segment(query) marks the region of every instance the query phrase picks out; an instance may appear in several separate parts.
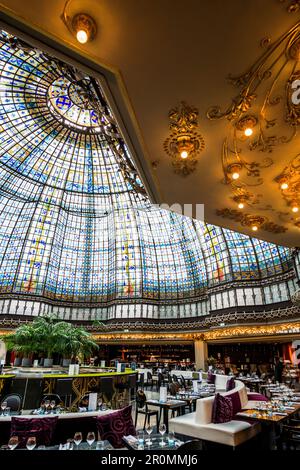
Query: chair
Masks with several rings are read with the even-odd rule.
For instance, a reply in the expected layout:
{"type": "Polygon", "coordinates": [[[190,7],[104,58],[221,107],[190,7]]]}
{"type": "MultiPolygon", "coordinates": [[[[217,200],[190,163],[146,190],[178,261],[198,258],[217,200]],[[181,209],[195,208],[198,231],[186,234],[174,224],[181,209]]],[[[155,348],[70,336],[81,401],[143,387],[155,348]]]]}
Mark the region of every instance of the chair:
{"type": "Polygon", "coordinates": [[[135,427],[137,426],[138,414],[141,414],[145,416],[143,429],[145,429],[146,425],[146,423],[150,424],[150,422],[151,416],[155,416],[156,420],[157,430],[158,432],[159,424],[159,415],[158,411],[154,410],[149,410],[148,406],[146,402],[147,399],[145,394],[143,390],[138,390],[136,398],[136,410],[135,423],[135,427]]]}
{"type": "Polygon", "coordinates": [[[196,452],[202,450],[203,450],[203,445],[202,441],[198,440],[189,440],[184,443],[178,448],[178,452],[180,453],[183,452],[187,454],[188,454],[195,451],[196,452]]]}
{"type": "Polygon", "coordinates": [[[161,386],[165,386],[168,383],[167,380],[166,380],[161,372],[159,372],[158,375],[157,385],[157,389],[158,391],[161,386]]]}
{"type": "Polygon", "coordinates": [[[169,386],[169,391],[172,396],[176,396],[177,392],[178,392],[180,387],[179,388],[179,384],[174,382],[175,383],[170,383],[169,386]]]}
{"type": "Polygon", "coordinates": [[[70,408],[71,407],[73,391],[72,384],[73,386],[73,378],[58,378],[56,382],[56,387],[55,385],[54,393],[63,399],[64,399],[64,404],[66,408],[70,408]]]}
{"type": "Polygon", "coordinates": [[[112,407],[112,403],[115,393],[113,378],[108,377],[108,378],[101,377],[100,386],[100,393],[101,393],[106,404],[110,407],[112,407]]]}
{"type": "Polygon", "coordinates": [[[153,376],[152,376],[151,372],[148,371],[147,374],[147,383],[146,383],[148,387],[150,384],[152,390],[153,387],[153,383],[154,384],[153,380],[153,376]]]}
{"type": "Polygon", "coordinates": [[[22,402],[22,398],[20,395],[16,394],[9,394],[3,399],[1,403],[3,402],[7,402],[7,407],[10,408],[11,412],[15,413],[16,414],[20,413],[22,402]]]}
{"type": "Polygon", "coordinates": [[[281,434],[279,438],[279,442],[278,443],[280,447],[281,450],[283,448],[282,444],[285,444],[286,449],[289,450],[293,449],[298,450],[300,449],[300,428],[297,426],[283,425],[281,430],[281,434]]]}
{"type": "Polygon", "coordinates": [[[144,373],[139,373],[138,376],[138,380],[137,384],[140,388],[144,389],[145,384],[144,379],[144,373]]]}

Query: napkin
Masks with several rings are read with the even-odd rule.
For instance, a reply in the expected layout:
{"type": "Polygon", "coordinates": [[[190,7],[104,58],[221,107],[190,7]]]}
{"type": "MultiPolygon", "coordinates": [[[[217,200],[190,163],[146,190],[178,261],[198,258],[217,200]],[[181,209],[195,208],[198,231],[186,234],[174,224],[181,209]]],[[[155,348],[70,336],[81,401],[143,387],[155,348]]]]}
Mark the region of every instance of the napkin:
{"type": "Polygon", "coordinates": [[[130,442],[134,443],[138,441],[138,440],[135,436],[129,435],[123,437],[126,439],[130,444],[130,442]]]}

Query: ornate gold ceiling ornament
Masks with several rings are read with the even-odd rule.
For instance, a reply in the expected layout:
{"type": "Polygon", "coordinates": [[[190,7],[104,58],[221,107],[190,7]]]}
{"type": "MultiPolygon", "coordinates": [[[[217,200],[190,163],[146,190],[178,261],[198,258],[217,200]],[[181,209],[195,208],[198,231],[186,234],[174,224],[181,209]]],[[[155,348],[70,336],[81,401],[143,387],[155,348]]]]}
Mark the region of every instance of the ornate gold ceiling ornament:
{"type": "MultiPolygon", "coordinates": [[[[291,160],[291,162],[284,169],[274,180],[280,185],[281,194],[286,203],[290,207],[291,213],[296,216],[300,216],[300,153],[291,160]]],[[[298,226],[300,219],[299,217],[295,220],[295,224],[298,226]]]]}
{"type": "MultiPolygon", "coordinates": [[[[300,7],[300,0],[287,0],[289,1],[289,5],[286,8],[289,13],[294,13],[299,11],[300,7]]],[[[279,0],[280,3],[284,3],[287,1],[285,0],[279,0]]]]}
{"type": "Polygon", "coordinates": [[[216,214],[221,217],[233,220],[241,223],[242,226],[246,226],[250,228],[256,233],[259,229],[273,233],[283,233],[287,231],[286,227],[278,225],[269,220],[267,217],[258,215],[246,214],[238,210],[232,209],[224,208],[222,209],[217,209],[216,214]]]}
{"type": "Polygon", "coordinates": [[[170,124],[169,125],[171,132],[170,136],[165,141],[163,146],[165,151],[172,159],[172,164],[175,173],[183,176],[187,176],[195,170],[198,160],[199,153],[204,149],[205,145],[203,137],[197,132],[198,124],[198,110],[194,107],[188,105],[184,102],[181,102],[181,106],[170,110],[169,115],[170,124]]]}

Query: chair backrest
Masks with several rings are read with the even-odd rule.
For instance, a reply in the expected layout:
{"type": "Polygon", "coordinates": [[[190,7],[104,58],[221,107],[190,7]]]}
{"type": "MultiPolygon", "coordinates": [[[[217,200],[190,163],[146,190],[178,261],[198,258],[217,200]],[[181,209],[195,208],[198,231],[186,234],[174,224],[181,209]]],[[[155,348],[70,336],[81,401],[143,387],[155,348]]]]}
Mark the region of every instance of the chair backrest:
{"type": "Polygon", "coordinates": [[[179,384],[177,383],[173,383],[169,384],[169,390],[171,395],[176,395],[179,389],[179,384]]]}
{"type": "Polygon", "coordinates": [[[152,380],[152,376],[151,372],[148,371],[147,374],[147,378],[148,380],[152,380]]]}
{"type": "Polygon", "coordinates": [[[178,382],[178,378],[177,375],[173,374],[172,377],[172,378],[174,382],[178,382]]]}
{"type": "Polygon", "coordinates": [[[144,408],[147,399],[145,394],[143,390],[138,390],[136,396],[137,409],[138,408],[144,408]]]}
{"type": "Polygon", "coordinates": [[[7,403],[7,407],[9,407],[12,412],[18,412],[21,410],[22,398],[20,395],[16,394],[8,394],[2,401],[2,402],[6,401],[7,403]]]}

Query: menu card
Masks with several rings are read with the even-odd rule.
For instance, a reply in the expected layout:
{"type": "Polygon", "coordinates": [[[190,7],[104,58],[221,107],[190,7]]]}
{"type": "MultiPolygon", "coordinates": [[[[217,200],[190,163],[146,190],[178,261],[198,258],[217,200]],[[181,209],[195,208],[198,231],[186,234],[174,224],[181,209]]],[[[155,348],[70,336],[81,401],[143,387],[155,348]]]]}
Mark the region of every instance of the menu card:
{"type": "Polygon", "coordinates": [[[95,411],[97,408],[97,393],[89,393],[89,400],[88,407],[88,411],[95,411]]]}
{"type": "Polygon", "coordinates": [[[196,394],[198,391],[198,382],[195,380],[193,380],[193,390],[196,394]]]}

